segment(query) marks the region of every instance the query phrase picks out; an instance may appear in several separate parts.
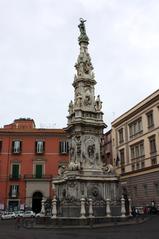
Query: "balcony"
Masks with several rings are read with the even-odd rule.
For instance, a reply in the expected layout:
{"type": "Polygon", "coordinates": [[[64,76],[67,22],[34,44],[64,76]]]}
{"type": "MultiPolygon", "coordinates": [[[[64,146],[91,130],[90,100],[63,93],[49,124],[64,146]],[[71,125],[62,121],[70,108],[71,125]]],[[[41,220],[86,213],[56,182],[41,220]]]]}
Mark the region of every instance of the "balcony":
{"type": "Polygon", "coordinates": [[[11,199],[15,199],[19,198],[19,192],[11,192],[10,190],[9,195],[10,200],[11,199]]]}
{"type": "Polygon", "coordinates": [[[17,181],[21,179],[21,175],[9,175],[9,179],[13,181],[17,181]]]}
{"type": "Polygon", "coordinates": [[[27,181],[51,181],[52,179],[52,175],[43,175],[39,176],[32,174],[28,174],[24,175],[24,180],[27,181]]]}

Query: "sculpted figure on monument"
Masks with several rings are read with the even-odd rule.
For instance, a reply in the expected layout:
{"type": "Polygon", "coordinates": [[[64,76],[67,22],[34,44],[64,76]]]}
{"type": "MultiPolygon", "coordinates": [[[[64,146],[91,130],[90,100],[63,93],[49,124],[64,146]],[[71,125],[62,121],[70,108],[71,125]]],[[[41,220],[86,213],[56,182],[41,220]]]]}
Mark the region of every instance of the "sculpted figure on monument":
{"type": "Polygon", "coordinates": [[[83,42],[87,43],[88,45],[89,39],[86,33],[85,24],[83,24],[87,21],[81,18],[80,19],[80,24],[78,26],[80,31],[80,35],[78,39],[80,44],[83,42]]]}
{"type": "Polygon", "coordinates": [[[83,76],[84,71],[83,62],[78,62],[80,63],[75,64],[75,67],[77,71],[77,75],[81,77],[82,76],[83,76]]]}
{"type": "Polygon", "coordinates": [[[87,21],[82,18],[80,18],[80,24],[78,26],[80,30],[81,35],[86,35],[85,24],[83,23],[87,21]]]}
{"type": "Polygon", "coordinates": [[[80,170],[81,169],[81,165],[79,161],[78,163],[76,156],[75,149],[71,144],[70,149],[70,162],[68,167],[70,171],[71,170],[73,171],[76,170],[80,170]]]}
{"type": "Polygon", "coordinates": [[[69,104],[69,111],[68,109],[69,114],[72,114],[73,112],[73,104],[72,99],[69,104]]]}
{"type": "Polygon", "coordinates": [[[86,89],[86,92],[84,102],[85,107],[86,106],[91,105],[92,101],[91,98],[91,94],[89,89],[86,89]]]}
{"type": "Polygon", "coordinates": [[[88,154],[89,158],[94,158],[95,150],[95,144],[91,145],[89,145],[87,151],[88,149],[88,154]]]}
{"type": "Polygon", "coordinates": [[[73,160],[75,157],[74,158],[75,154],[75,150],[73,146],[70,146],[70,160],[73,160]]]}
{"type": "Polygon", "coordinates": [[[82,105],[82,97],[80,93],[78,92],[76,96],[75,103],[76,107],[81,107],[82,105]]]}
{"type": "Polygon", "coordinates": [[[98,95],[95,103],[95,107],[96,111],[100,111],[102,108],[102,101],[100,99],[100,95],[98,95]]]}
{"type": "Polygon", "coordinates": [[[84,63],[84,67],[83,65],[85,74],[89,74],[90,72],[91,69],[92,71],[92,66],[89,60],[86,60],[84,63]]]}

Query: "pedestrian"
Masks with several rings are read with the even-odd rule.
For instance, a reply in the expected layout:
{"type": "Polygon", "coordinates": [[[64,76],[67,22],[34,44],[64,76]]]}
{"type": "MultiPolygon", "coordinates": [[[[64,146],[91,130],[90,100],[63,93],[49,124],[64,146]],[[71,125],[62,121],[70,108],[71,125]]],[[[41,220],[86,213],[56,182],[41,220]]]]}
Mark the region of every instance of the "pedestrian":
{"type": "Polygon", "coordinates": [[[19,229],[21,224],[21,217],[18,215],[16,219],[16,229],[19,229]]]}

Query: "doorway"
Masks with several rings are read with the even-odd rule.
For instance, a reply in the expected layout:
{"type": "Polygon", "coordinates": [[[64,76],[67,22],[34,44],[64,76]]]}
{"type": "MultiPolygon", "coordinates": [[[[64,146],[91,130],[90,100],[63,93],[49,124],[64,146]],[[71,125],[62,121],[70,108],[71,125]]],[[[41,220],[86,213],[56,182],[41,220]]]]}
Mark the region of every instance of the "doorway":
{"type": "Polygon", "coordinates": [[[37,191],[37,192],[34,193],[32,199],[32,209],[35,213],[39,213],[41,210],[41,203],[43,196],[43,194],[42,193],[37,191]]]}

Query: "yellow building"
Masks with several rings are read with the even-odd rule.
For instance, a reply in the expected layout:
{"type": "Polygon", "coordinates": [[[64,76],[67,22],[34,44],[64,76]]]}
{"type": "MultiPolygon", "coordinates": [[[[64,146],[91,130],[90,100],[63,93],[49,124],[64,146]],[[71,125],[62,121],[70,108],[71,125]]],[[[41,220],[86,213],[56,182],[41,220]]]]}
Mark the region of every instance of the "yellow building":
{"type": "Polygon", "coordinates": [[[159,204],[159,90],[157,90],[135,106],[112,122],[112,141],[113,159],[117,174],[120,176],[121,184],[122,189],[124,194],[128,194],[127,195],[132,198],[133,205],[139,206],[143,206],[149,204],[153,201],[157,204],[159,204]]]}

